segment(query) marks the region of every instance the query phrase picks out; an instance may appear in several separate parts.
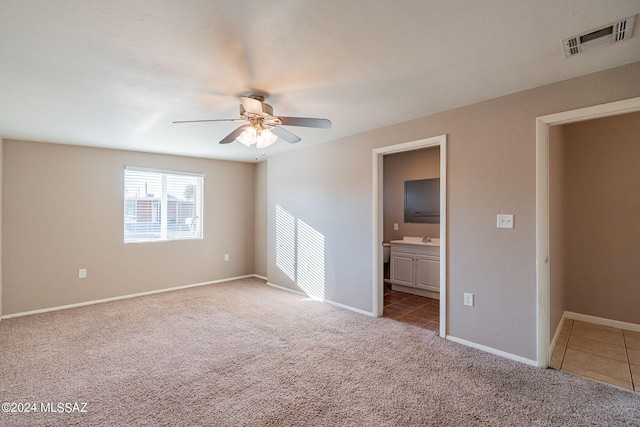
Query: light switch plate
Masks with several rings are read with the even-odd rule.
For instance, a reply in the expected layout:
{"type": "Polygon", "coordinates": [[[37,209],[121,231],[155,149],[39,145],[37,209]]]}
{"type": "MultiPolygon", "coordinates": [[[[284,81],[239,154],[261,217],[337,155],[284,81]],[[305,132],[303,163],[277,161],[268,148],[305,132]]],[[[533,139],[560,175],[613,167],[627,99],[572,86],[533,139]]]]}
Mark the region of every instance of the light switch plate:
{"type": "Polygon", "coordinates": [[[514,215],[512,214],[498,214],[497,217],[497,228],[510,228],[510,229],[514,228],[514,215]]]}
{"type": "Polygon", "coordinates": [[[79,269],[78,277],[81,279],[83,279],[87,277],[87,270],[85,269],[79,269]]]}
{"type": "Polygon", "coordinates": [[[473,307],[474,305],[474,294],[470,293],[464,293],[464,305],[473,307]]]}

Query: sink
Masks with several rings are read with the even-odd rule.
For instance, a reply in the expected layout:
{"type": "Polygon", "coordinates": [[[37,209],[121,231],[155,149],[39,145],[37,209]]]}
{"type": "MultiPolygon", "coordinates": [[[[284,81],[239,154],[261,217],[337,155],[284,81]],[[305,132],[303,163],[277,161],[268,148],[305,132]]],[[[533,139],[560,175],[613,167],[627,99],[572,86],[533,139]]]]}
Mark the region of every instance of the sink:
{"type": "Polygon", "coordinates": [[[423,242],[421,237],[403,236],[402,240],[391,241],[391,243],[395,243],[410,244],[424,246],[440,246],[440,238],[431,238],[431,242],[423,242]]]}

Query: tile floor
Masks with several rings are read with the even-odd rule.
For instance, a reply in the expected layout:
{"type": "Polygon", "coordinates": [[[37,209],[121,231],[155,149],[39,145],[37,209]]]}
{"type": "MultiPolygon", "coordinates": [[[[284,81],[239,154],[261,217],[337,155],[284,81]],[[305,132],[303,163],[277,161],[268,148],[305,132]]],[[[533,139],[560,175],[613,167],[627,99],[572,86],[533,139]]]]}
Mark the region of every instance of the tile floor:
{"type": "Polygon", "coordinates": [[[384,296],[384,309],[383,316],[396,320],[438,332],[439,330],[439,300],[410,294],[393,290],[385,285],[384,296]]]}
{"type": "Polygon", "coordinates": [[[640,393],[640,333],[566,318],[552,353],[550,364],[552,368],[561,370],[599,381],[611,384],[640,393]]]}

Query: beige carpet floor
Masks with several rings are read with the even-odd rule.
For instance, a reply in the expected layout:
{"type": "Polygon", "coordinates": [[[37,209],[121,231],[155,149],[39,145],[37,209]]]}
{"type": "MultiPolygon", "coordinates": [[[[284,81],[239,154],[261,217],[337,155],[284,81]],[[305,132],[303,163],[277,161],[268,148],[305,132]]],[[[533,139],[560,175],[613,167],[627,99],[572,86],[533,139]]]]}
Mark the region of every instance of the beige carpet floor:
{"type": "Polygon", "coordinates": [[[384,318],[371,318],[268,287],[258,279],[243,280],[0,321],[0,401],[36,404],[36,413],[0,412],[0,426],[467,426],[640,426],[640,395],[557,371],[537,369],[443,340],[432,331],[384,318]],[[83,409],[87,412],[64,412],[83,409]]]}

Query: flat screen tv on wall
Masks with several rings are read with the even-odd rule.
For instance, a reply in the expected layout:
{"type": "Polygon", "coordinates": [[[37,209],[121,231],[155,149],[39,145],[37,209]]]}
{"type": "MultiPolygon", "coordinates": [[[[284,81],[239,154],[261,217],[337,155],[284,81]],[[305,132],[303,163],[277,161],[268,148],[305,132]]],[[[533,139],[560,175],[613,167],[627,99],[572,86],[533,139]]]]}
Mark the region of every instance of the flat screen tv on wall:
{"type": "Polygon", "coordinates": [[[434,178],[428,179],[405,181],[404,214],[404,223],[419,223],[440,224],[440,178],[434,178]]]}

